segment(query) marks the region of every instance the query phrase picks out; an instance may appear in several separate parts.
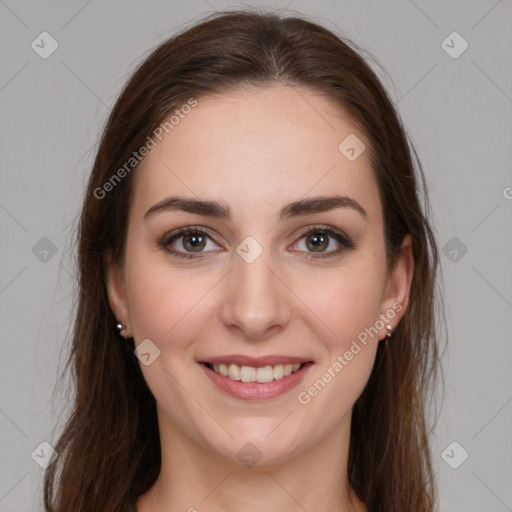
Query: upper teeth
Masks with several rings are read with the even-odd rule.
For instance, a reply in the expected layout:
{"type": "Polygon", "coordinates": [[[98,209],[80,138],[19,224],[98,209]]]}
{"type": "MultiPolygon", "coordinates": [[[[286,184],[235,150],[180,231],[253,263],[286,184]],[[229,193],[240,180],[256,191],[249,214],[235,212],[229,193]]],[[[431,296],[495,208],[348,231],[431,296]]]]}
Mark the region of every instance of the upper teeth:
{"type": "Polygon", "coordinates": [[[237,381],[265,383],[282,378],[296,371],[302,366],[299,362],[295,364],[282,364],[271,366],[260,367],[240,366],[236,364],[213,364],[213,370],[217,373],[237,381]]]}

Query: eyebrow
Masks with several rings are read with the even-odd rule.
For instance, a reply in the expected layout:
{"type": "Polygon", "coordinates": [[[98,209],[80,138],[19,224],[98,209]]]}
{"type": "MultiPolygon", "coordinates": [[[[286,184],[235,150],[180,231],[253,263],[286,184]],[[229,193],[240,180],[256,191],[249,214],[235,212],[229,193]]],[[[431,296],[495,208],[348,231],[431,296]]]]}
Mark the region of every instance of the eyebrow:
{"type": "MultiPolygon", "coordinates": [[[[232,217],[230,209],[227,204],[216,201],[210,201],[178,196],[174,196],[163,199],[148,209],[144,216],[145,220],[158,213],[170,211],[183,211],[204,216],[222,219],[230,220],[232,217]]],[[[349,208],[359,212],[366,221],[368,220],[368,215],[364,208],[355,200],[346,196],[334,195],[336,196],[321,196],[294,201],[283,206],[279,214],[279,219],[283,220],[303,215],[320,213],[339,208],[349,208]]]]}

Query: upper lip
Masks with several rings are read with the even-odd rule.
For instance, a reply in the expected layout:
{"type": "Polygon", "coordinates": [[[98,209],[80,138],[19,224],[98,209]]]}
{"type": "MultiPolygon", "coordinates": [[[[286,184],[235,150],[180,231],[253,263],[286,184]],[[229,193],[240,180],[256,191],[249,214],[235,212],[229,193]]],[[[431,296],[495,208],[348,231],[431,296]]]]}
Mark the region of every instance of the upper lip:
{"type": "Polygon", "coordinates": [[[305,363],[311,361],[310,359],[300,357],[281,355],[271,355],[256,357],[241,355],[227,355],[221,356],[213,357],[199,361],[200,363],[221,364],[236,364],[240,366],[262,367],[283,364],[290,364],[305,363]]]}

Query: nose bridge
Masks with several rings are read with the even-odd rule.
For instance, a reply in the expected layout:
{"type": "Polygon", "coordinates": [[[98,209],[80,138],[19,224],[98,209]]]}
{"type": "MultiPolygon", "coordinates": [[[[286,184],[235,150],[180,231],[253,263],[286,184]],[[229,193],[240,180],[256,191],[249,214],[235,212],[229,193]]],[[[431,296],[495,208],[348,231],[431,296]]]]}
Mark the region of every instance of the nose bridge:
{"type": "Polygon", "coordinates": [[[289,302],[289,296],[286,292],[286,288],[276,276],[269,251],[263,251],[254,261],[246,260],[238,254],[234,254],[234,269],[228,274],[229,284],[225,289],[225,294],[222,304],[222,319],[226,326],[231,327],[236,326],[242,330],[248,338],[263,338],[269,330],[273,331],[277,326],[283,327],[289,322],[291,306],[289,302]]]}

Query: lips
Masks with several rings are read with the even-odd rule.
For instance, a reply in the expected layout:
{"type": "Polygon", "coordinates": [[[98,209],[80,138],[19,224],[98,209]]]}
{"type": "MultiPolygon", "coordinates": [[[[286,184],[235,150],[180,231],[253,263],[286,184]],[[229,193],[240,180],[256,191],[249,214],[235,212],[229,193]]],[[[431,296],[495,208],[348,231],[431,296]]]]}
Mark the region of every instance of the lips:
{"type": "Polygon", "coordinates": [[[236,398],[247,400],[262,400],[276,397],[296,386],[314,363],[306,358],[276,355],[257,357],[238,355],[214,357],[199,362],[209,379],[221,390],[236,398]]]}
{"type": "Polygon", "coordinates": [[[301,364],[312,361],[310,359],[292,356],[278,355],[271,355],[258,357],[254,357],[242,355],[230,355],[228,356],[221,356],[213,357],[199,361],[200,363],[219,364],[235,364],[239,366],[248,366],[257,368],[267,366],[291,364],[301,364]]]}

